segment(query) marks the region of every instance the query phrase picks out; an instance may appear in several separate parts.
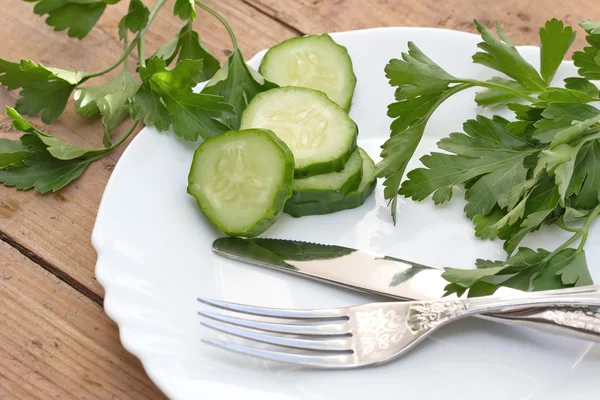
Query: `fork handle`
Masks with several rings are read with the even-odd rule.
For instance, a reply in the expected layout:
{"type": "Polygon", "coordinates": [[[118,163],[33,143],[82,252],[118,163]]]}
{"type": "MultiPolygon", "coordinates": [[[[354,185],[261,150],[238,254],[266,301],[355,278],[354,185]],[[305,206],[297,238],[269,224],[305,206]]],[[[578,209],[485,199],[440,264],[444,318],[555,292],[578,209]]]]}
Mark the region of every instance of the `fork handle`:
{"type": "Polygon", "coordinates": [[[594,311],[590,309],[573,307],[543,307],[545,308],[522,309],[509,312],[498,313],[479,315],[483,319],[499,322],[509,325],[536,329],[540,329],[565,336],[570,336],[589,341],[600,342],[600,313],[594,311]]]}
{"type": "Polygon", "coordinates": [[[575,290],[525,293],[514,297],[488,297],[463,299],[466,315],[485,314],[479,316],[489,319],[498,319],[518,325],[536,328],[542,327],[553,332],[595,341],[600,341],[600,314],[591,308],[600,307],[600,287],[595,286],[586,288],[582,288],[575,290]]]}
{"type": "MultiPolygon", "coordinates": [[[[588,308],[574,307],[548,307],[541,308],[529,308],[498,313],[479,315],[477,317],[484,319],[509,325],[534,329],[540,329],[565,336],[573,337],[589,341],[600,342],[600,314],[588,308]]],[[[588,293],[599,291],[598,286],[585,286],[565,289],[549,290],[541,292],[547,294],[554,294],[558,295],[588,293]]],[[[521,294],[523,292],[515,292],[521,294]]]]}
{"type": "MultiPolygon", "coordinates": [[[[595,313],[589,314],[587,310],[577,307],[562,307],[545,307],[513,309],[506,311],[475,315],[475,317],[512,326],[523,327],[545,331],[561,335],[600,343],[600,316],[595,313]]],[[[586,293],[590,292],[595,293],[600,291],[600,286],[586,286],[564,289],[550,290],[536,293],[541,293],[558,295],[586,293]]],[[[404,301],[408,298],[389,293],[385,293],[366,290],[361,290],[373,294],[404,301]]],[[[519,297],[526,292],[508,289],[512,296],[519,297]]],[[[351,286],[345,286],[355,290],[361,289],[351,286]]],[[[497,298],[498,294],[493,296],[497,298]]]]}

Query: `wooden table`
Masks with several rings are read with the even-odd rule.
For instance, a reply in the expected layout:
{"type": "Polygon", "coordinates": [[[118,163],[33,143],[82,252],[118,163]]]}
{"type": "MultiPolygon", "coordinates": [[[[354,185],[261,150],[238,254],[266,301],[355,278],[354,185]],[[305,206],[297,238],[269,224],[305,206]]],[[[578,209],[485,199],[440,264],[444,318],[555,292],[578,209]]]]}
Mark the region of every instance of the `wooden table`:
{"type": "MultiPolygon", "coordinates": [[[[90,235],[104,187],[123,149],[93,164],[78,181],[57,194],[41,195],[0,187],[0,399],[154,399],[165,398],[148,378],[138,360],[124,350],[119,341],[118,330],[102,311],[103,290],[94,277],[96,254],[90,243],[90,235]]],[[[306,34],[341,31],[381,26],[425,26],[474,31],[472,20],[476,18],[489,28],[497,19],[517,45],[538,44],[537,30],[547,18],[556,17],[575,25],[580,19],[600,19],[600,3],[587,0],[507,0],[500,2],[490,0],[442,2],[431,0],[206,0],[207,4],[222,13],[233,27],[246,58],[287,38],[306,34]]],[[[129,5],[125,0],[108,8],[95,29],[82,41],[68,38],[64,32],[56,33],[32,12],[32,3],[10,0],[10,6],[3,7],[0,22],[0,57],[11,60],[29,58],[47,65],[84,70],[97,70],[110,64],[121,52],[116,26],[129,5]]],[[[101,146],[101,128],[97,120],[89,120],[75,114],[70,103],[65,114],[52,126],[44,126],[37,117],[32,119],[40,127],[61,138],[86,147],[101,146]]],[[[194,24],[208,48],[222,60],[230,53],[230,42],[225,32],[213,18],[201,16],[194,24]]],[[[160,13],[146,37],[148,54],[171,37],[183,23],[171,15],[172,1],[160,13]]],[[[17,139],[18,135],[5,115],[0,117],[0,137],[17,139]]],[[[0,105],[14,105],[16,95],[0,87],[0,105]]],[[[581,31],[574,47],[580,48],[584,42],[581,31]]],[[[131,55],[132,64],[138,61],[131,55]]]]}

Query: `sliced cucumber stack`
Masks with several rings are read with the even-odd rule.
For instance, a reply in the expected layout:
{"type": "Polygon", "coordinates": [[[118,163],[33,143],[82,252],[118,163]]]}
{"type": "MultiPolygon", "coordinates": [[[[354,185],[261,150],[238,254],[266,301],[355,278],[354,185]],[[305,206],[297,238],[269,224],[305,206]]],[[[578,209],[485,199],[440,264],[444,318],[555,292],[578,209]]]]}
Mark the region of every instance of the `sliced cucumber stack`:
{"type": "Polygon", "coordinates": [[[339,200],[343,198],[349,192],[356,190],[361,181],[363,169],[362,167],[363,161],[358,148],[350,158],[342,171],[325,174],[302,179],[295,179],[292,184],[292,196],[289,201],[298,203],[312,201],[319,201],[323,202],[339,200]]]}
{"type": "Polygon", "coordinates": [[[189,176],[188,193],[195,197],[201,210],[218,229],[229,235],[251,237],[258,235],[270,227],[279,217],[287,200],[291,196],[294,167],[294,159],[291,150],[272,131],[261,129],[249,129],[251,130],[231,131],[203,142],[195,152],[189,176]]]}
{"type": "Polygon", "coordinates": [[[338,44],[327,34],[313,35],[289,39],[273,47],[267,51],[260,65],[259,72],[268,80],[282,86],[300,86],[322,91],[332,100],[345,110],[349,111],[356,83],[356,77],[354,73],[351,59],[346,48],[338,44]]]}
{"type": "MultiPolygon", "coordinates": [[[[288,40],[270,49],[265,55],[258,72],[250,68],[253,77],[259,82],[270,81],[282,86],[256,94],[241,115],[240,131],[230,131],[205,141],[196,150],[189,175],[188,192],[195,197],[200,208],[215,227],[232,236],[254,237],[265,231],[285,212],[295,217],[330,213],[361,206],[376,186],[375,167],[373,161],[357,144],[358,127],[348,115],[356,82],[351,60],[346,49],[336,43],[327,35],[313,35],[288,40]]],[[[208,88],[226,78],[229,70],[225,64],[207,84],[208,88]]]]}
{"type": "Polygon", "coordinates": [[[286,202],[284,212],[294,217],[299,217],[311,215],[321,215],[359,207],[363,204],[373,191],[376,185],[375,166],[374,162],[364,150],[359,148],[362,159],[362,179],[357,189],[345,195],[342,199],[333,201],[319,201],[295,202],[291,199],[286,202]]]}
{"type": "Polygon", "coordinates": [[[299,178],[341,171],[356,148],[357,126],[342,108],[328,98],[324,93],[306,88],[294,87],[285,87],[268,90],[255,96],[242,115],[241,129],[260,128],[271,130],[288,145],[294,155],[295,161],[295,177],[299,178]]]}

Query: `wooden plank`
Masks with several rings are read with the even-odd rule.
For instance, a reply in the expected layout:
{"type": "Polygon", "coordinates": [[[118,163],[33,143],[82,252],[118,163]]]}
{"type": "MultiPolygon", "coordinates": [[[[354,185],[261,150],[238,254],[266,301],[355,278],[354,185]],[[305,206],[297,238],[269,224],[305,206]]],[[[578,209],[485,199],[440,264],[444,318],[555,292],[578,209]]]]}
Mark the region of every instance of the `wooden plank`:
{"type": "Polygon", "coordinates": [[[4,242],[0,241],[0,399],[7,399],[125,399],[161,399],[165,398],[146,375],[139,361],[121,347],[116,326],[109,321],[102,308],[35,264],[4,242]]]}
{"type": "MultiPolygon", "coordinates": [[[[414,26],[437,27],[475,32],[473,21],[474,17],[488,27],[492,27],[497,20],[516,45],[539,45],[538,30],[548,19],[559,18],[574,26],[581,20],[592,19],[600,14],[600,3],[586,0],[546,0],[539,2],[516,0],[492,1],[457,0],[449,2],[430,0],[424,1],[402,0],[308,0],[285,1],[285,6],[280,0],[243,0],[255,7],[306,34],[352,30],[384,26],[414,26]]],[[[580,49],[585,43],[583,30],[579,28],[578,37],[573,47],[580,49]]]]}
{"type": "MultiPolygon", "coordinates": [[[[94,276],[96,254],[90,243],[90,236],[100,199],[109,176],[124,147],[109,156],[91,165],[80,179],[60,193],[41,196],[31,192],[20,192],[0,186],[0,231],[51,265],[60,269],[99,295],[103,293],[94,276]]],[[[3,16],[6,23],[0,24],[0,35],[3,39],[2,57],[9,59],[28,58],[53,66],[90,70],[100,70],[119,57],[122,49],[117,36],[118,21],[126,11],[128,2],[124,1],[109,7],[96,28],[82,41],[68,38],[64,32],[56,33],[31,11],[33,4],[15,0],[3,16]]],[[[296,34],[253,8],[237,0],[212,0],[205,2],[224,15],[237,33],[240,49],[249,58],[260,50],[296,34]]],[[[101,146],[102,129],[98,121],[78,116],[69,104],[66,113],[54,124],[45,127],[38,118],[31,119],[41,128],[61,138],[82,146],[101,146]]],[[[174,35],[184,23],[171,13],[174,1],[170,1],[158,15],[146,37],[146,54],[148,55],[174,35]]],[[[231,43],[225,29],[213,18],[202,13],[194,24],[208,48],[223,61],[231,48],[231,43]]],[[[0,116],[0,136],[15,139],[20,135],[12,129],[6,116],[0,116]]],[[[0,89],[0,103],[14,104],[15,97],[0,89]]]]}

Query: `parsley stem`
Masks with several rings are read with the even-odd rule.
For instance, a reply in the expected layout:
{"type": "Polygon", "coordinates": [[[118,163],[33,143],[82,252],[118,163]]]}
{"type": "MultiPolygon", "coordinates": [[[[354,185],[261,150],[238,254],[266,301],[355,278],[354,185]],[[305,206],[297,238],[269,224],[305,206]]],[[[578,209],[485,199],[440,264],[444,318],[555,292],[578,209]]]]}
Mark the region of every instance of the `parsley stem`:
{"type": "Polygon", "coordinates": [[[138,49],[139,61],[140,66],[145,66],[145,59],[143,56],[143,36],[148,29],[151,23],[156,16],[161,7],[165,4],[166,0],[157,0],[153,8],[150,13],[147,25],[142,29],[125,49],[120,58],[112,65],[100,71],[89,73],[80,81],[80,84],[88,80],[89,79],[103,75],[113,70],[126,61],[129,55],[137,45],[138,49]]]}
{"type": "MultiPolygon", "coordinates": [[[[128,36],[129,35],[125,34],[123,39],[124,51],[126,51],[128,47],[128,36]]],[[[127,72],[129,68],[129,62],[128,57],[125,57],[124,62],[124,71],[126,71],[127,72]]]]}
{"type": "Polygon", "coordinates": [[[138,63],[140,67],[145,67],[144,45],[143,38],[157,14],[161,7],[165,4],[166,0],[157,0],[155,4],[150,12],[147,25],[139,32],[136,38],[138,41],[138,63]]]}
{"type": "Polygon", "coordinates": [[[576,233],[581,231],[581,228],[572,228],[566,225],[566,224],[564,221],[563,216],[562,216],[556,221],[558,226],[562,229],[569,232],[576,233]]]}
{"type": "Polygon", "coordinates": [[[124,142],[133,132],[137,126],[139,122],[140,121],[134,120],[133,124],[125,134],[116,142],[108,149],[112,150],[116,148],[124,142]]]}
{"type": "Polygon", "coordinates": [[[113,70],[126,60],[129,55],[133,50],[136,46],[138,42],[137,36],[129,45],[125,50],[121,57],[112,65],[100,71],[87,74],[82,80],[81,78],[80,84],[88,80],[89,79],[103,75],[113,70]]]}
{"type": "MultiPolygon", "coordinates": [[[[551,259],[556,255],[563,250],[567,248],[572,244],[581,238],[583,234],[580,230],[572,236],[567,241],[557,248],[554,251],[544,258],[543,262],[545,263],[551,259]]],[[[583,246],[579,245],[578,250],[583,246]]]]}
{"type": "Polygon", "coordinates": [[[590,212],[591,213],[587,216],[586,221],[581,229],[582,233],[582,239],[578,248],[578,250],[582,250],[588,237],[589,229],[592,223],[597,217],[600,213],[600,204],[599,204],[590,212]]]}
{"type": "Polygon", "coordinates": [[[166,0],[157,0],[149,15],[148,22],[145,28],[144,28],[140,31],[140,35],[143,36],[146,32],[154,19],[162,6],[165,4],[166,0]]]}
{"type": "Polygon", "coordinates": [[[227,31],[231,39],[235,51],[238,49],[238,44],[235,36],[231,27],[225,19],[221,15],[204,4],[200,1],[196,0],[196,5],[216,18],[220,21],[227,31]]]}
{"type": "Polygon", "coordinates": [[[600,214],[600,203],[587,215],[586,221],[582,227],[575,232],[573,236],[547,256],[544,258],[544,262],[548,261],[561,251],[567,248],[572,244],[581,238],[581,241],[577,247],[577,251],[579,252],[583,251],[588,235],[590,226],[594,221],[600,214]]]}
{"type": "Polygon", "coordinates": [[[477,86],[500,90],[509,93],[533,103],[539,101],[535,98],[519,91],[506,86],[501,85],[490,82],[480,81],[474,80],[470,80],[462,80],[460,82],[471,83],[477,86]]]}
{"type": "Polygon", "coordinates": [[[138,46],[138,63],[140,67],[144,67],[147,65],[145,65],[144,46],[143,41],[141,37],[140,38],[138,46]]]}
{"type": "Polygon", "coordinates": [[[86,150],[86,154],[90,155],[91,154],[95,154],[99,155],[106,154],[113,150],[119,146],[132,134],[139,122],[138,120],[134,120],[134,123],[129,129],[119,140],[108,147],[102,148],[83,148],[86,150]]]}

